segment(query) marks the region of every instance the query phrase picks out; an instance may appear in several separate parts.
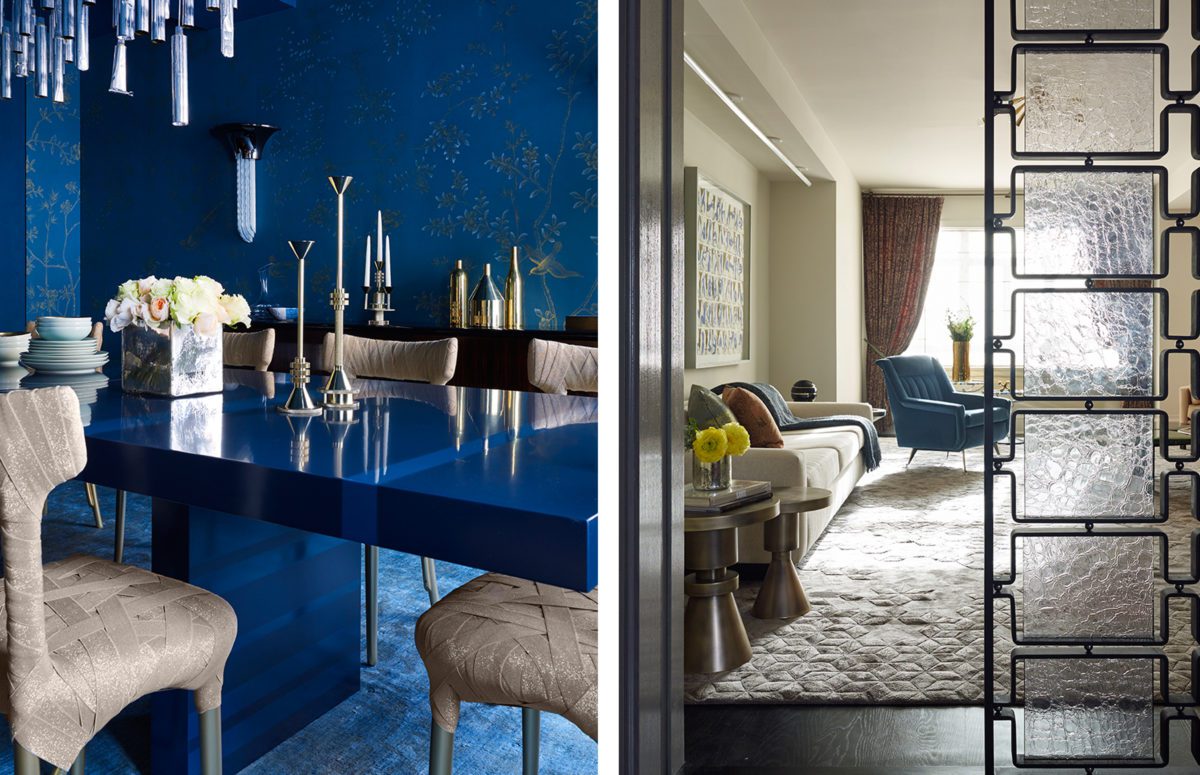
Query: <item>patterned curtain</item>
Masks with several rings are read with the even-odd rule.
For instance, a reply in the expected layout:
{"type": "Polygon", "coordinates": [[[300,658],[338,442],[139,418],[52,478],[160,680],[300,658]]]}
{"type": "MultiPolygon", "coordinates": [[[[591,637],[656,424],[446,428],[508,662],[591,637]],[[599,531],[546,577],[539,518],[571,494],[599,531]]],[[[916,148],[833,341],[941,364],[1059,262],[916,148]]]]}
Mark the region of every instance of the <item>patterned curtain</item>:
{"type": "MultiPolygon", "coordinates": [[[[875,407],[887,407],[886,392],[882,372],[873,362],[877,359],[902,353],[910,344],[920,320],[933,265],[944,198],[929,196],[885,196],[868,194],[863,197],[863,241],[866,333],[868,346],[867,399],[875,407]]],[[[891,412],[878,426],[881,433],[892,429],[891,412]]]]}
{"type": "MultiPolygon", "coordinates": [[[[1150,288],[1154,286],[1153,280],[1145,279],[1093,279],[1093,287],[1098,288],[1150,288]]],[[[1128,399],[1122,403],[1124,408],[1155,408],[1155,402],[1149,400],[1128,399]]]]}

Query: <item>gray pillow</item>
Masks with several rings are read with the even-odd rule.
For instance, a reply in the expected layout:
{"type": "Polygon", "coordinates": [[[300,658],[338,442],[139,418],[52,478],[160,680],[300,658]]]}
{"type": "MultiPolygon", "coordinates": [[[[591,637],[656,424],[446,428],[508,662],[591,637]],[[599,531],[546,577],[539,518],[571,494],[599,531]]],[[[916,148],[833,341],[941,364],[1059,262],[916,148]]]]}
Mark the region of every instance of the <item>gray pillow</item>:
{"type": "Polygon", "coordinates": [[[687,408],[687,415],[689,420],[695,420],[698,428],[703,429],[711,427],[719,427],[727,423],[736,421],[734,415],[717,394],[700,385],[692,385],[687,408]]]}

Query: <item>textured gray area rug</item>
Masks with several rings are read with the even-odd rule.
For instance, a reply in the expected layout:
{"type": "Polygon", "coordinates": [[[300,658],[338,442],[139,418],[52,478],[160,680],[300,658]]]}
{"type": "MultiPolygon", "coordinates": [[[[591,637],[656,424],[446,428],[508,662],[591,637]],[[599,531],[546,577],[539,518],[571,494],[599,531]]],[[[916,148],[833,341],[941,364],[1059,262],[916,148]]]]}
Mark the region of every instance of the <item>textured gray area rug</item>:
{"type": "MultiPolygon", "coordinates": [[[[897,449],[894,438],[884,438],[884,465],[865,477],[800,566],[800,576],[814,610],[794,621],[760,621],[749,614],[759,584],[746,582],[736,595],[755,655],[747,665],[725,673],[686,676],[686,700],[691,703],[900,704],[962,704],[982,701],[983,647],[983,452],[978,449],[967,453],[968,473],[963,474],[961,456],[923,451],[905,471],[908,450],[897,449]]],[[[1172,662],[1172,691],[1189,690],[1187,609],[1176,605],[1170,615],[1172,638],[1167,650],[1172,662]]],[[[1185,565],[1188,537],[1197,522],[1187,513],[1189,493],[1172,488],[1172,518],[1167,525],[1173,567],[1185,565]]],[[[1007,611],[998,612],[996,631],[998,654],[1011,649],[1007,611]]],[[[997,555],[1007,568],[1008,520],[1004,513],[997,518],[997,555]]],[[[1008,664],[997,660],[996,689],[1007,692],[1008,664]]]]}

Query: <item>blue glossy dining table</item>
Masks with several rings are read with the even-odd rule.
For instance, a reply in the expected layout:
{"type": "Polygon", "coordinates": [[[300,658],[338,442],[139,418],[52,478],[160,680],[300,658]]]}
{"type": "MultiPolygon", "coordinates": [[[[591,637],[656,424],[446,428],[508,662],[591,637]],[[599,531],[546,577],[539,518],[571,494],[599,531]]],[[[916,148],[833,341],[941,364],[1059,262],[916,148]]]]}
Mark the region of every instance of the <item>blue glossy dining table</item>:
{"type": "MultiPolygon", "coordinates": [[[[152,570],[205,587],[229,601],[238,615],[239,633],[226,671],[223,698],[225,771],[240,770],[360,689],[363,545],[367,544],[584,591],[597,586],[597,399],[380,381],[358,381],[360,409],[347,419],[286,417],[275,410],[291,388],[283,375],[227,369],[224,393],[172,399],[122,393],[116,373],[107,388],[83,392],[88,461],[81,480],[152,497],[152,570]]],[[[187,692],[164,692],[152,698],[152,764],[155,774],[199,772],[198,722],[187,692]]]]}

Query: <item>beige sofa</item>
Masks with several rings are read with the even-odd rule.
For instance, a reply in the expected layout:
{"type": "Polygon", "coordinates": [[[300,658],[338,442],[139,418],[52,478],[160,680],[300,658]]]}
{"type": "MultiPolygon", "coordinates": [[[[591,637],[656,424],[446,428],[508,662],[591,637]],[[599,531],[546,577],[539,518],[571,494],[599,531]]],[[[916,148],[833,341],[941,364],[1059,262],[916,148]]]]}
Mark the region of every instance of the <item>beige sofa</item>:
{"type": "MultiPolygon", "coordinates": [[[[864,441],[863,431],[853,425],[830,428],[784,432],[784,448],[751,448],[744,456],[734,459],[732,474],[737,479],[771,481],[776,487],[805,485],[833,491],[833,502],[828,508],[805,514],[800,521],[801,543],[794,559],[798,561],[818,539],[852,491],[865,471],[861,454],[864,441]]],[[[870,404],[821,402],[801,403],[789,402],[788,406],[798,419],[836,415],[856,415],[871,420],[872,408],[870,404]]],[[[762,527],[754,526],[739,531],[740,562],[767,563],[771,557],[762,549],[762,527]]]]}

